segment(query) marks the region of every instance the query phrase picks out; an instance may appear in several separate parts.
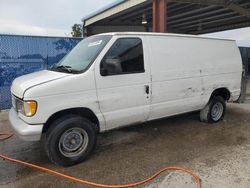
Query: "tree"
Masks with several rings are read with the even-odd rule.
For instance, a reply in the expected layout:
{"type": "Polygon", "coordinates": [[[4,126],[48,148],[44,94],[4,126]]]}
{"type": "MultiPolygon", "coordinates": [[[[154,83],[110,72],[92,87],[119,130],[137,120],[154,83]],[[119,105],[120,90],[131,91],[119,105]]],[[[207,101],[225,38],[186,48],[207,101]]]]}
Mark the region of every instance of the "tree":
{"type": "Polygon", "coordinates": [[[82,25],[80,24],[74,24],[72,27],[72,32],[71,33],[72,37],[82,37],[82,31],[83,33],[82,29],[82,25]]]}

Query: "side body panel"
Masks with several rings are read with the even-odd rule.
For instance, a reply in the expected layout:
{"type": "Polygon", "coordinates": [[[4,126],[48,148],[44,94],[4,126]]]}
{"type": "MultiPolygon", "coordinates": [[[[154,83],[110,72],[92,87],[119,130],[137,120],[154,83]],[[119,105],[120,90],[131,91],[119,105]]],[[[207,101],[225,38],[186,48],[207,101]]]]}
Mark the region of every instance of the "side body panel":
{"type": "Polygon", "coordinates": [[[239,49],[234,41],[216,40],[208,40],[204,39],[197,42],[198,48],[197,48],[199,56],[202,58],[201,62],[203,65],[201,71],[202,80],[203,84],[202,88],[203,94],[203,103],[205,104],[209,99],[213,91],[218,88],[225,88],[229,91],[231,96],[230,101],[236,101],[239,97],[241,90],[242,66],[242,62],[240,53],[239,49]]]}
{"type": "Polygon", "coordinates": [[[147,38],[150,48],[150,62],[152,78],[152,96],[150,114],[150,119],[155,119],[200,109],[203,105],[201,98],[202,93],[201,89],[202,81],[200,76],[202,63],[198,52],[198,48],[192,41],[197,39],[183,37],[153,36],[148,36],[147,38]]]}

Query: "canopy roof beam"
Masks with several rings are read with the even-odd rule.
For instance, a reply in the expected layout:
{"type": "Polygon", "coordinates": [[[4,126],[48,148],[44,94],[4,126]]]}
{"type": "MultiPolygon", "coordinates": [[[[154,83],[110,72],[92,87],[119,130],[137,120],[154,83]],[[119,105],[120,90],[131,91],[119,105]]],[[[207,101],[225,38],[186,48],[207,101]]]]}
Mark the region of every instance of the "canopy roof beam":
{"type": "Polygon", "coordinates": [[[167,0],[153,0],[153,31],[156,32],[167,32],[167,0]]]}
{"type": "MultiPolygon", "coordinates": [[[[96,26],[100,26],[104,27],[104,31],[109,31],[108,26],[112,33],[112,26],[121,26],[122,30],[120,31],[124,31],[124,26],[132,26],[127,28],[129,31],[133,25],[136,28],[147,28],[147,31],[166,32],[174,32],[190,34],[201,34],[201,33],[221,31],[224,29],[229,29],[242,27],[250,25],[250,1],[244,0],[117,0],[117,3],[87,17],[83,19],[86,28],[93,28],[96,26]],[[143,15],[145,15],[148,24],[142,24],[143,15]]],[[[101,31],[100,27],[97,31],[101,31]]]]}

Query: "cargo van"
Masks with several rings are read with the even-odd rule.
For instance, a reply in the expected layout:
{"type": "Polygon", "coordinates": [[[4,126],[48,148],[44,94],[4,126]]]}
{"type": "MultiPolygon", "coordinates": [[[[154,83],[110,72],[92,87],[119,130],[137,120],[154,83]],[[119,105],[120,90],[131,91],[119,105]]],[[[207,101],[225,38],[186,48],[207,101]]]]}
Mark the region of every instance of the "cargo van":
{"type": "Polygon", "coordinates": [[[82,162],[89,156],[95,147],[98,133],[125,126],[194,111],[200,111],[200,120],[209,123],[215,123],[223,119],[226,107],[226,102],[236,101],[239,97],[241,90],[242,62],[239,50],[235,41],[204,38],[196,36],[171,34],[149,33],[125,33],[109,33],[92,36],[83,40],[67,55],[59,62],[50,69],[22,76],[14,80],[11,89],[13,100],[13,106],[9,113],[9,118],[12,128],[21,139],[31,141],[39,141],[44,134],[46,151],[50,160],[58,165],[69,166],[82,162]]]}

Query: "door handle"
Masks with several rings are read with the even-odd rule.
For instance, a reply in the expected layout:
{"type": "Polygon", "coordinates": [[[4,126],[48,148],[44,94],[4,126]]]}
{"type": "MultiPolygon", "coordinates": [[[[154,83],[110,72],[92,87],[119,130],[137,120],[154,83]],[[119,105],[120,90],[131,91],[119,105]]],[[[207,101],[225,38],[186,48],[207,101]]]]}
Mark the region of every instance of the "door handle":
{"type": "Polygon", "coordinates": [[[149,94],[149,85],[145,85],[144,87],[145,89],[145,93],[148,94],[149,94]]]}

